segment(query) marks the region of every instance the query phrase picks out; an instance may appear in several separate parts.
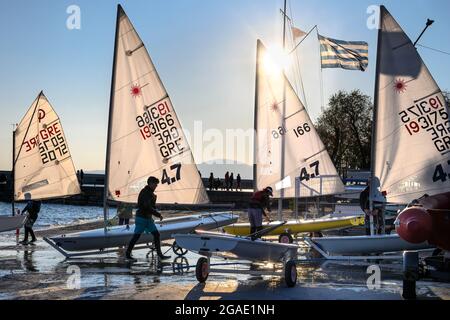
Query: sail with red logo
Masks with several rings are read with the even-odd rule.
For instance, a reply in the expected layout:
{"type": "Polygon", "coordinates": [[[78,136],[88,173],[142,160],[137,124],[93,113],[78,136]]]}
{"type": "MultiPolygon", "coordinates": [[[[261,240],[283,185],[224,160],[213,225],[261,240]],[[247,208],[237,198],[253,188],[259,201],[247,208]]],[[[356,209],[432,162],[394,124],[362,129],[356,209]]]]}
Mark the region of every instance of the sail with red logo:
{"type": "Polygon", "coordinates": [[[374,155],[375,163],[374,177],[379,183],[379,191],[385,193],[386,200],[391,203],[407,204],[413,202],[412,206],[406,209],[397,217],[397,232],[404,240],[414,243],[427,241],[431,244],[440,245],[447,241],[446,248],[450,246],[449,236],[450,232],[449,216],[450,212],[449,198],[450,186],[450,139],[449,110],[442,93],[412,42],[388,11],[382,5],[381,10],[381,26],[379,43],[377,100],[378,106],[375,118],[376,127],[374,155]]]}
{"type": "Polygon", "coordinates": [[[66,138],[59,117],[42,91],[32,104],[14,132],[14,200],[38,200],[64,197],[79,194],[80,188],[66,138]]]}
{"type": "Polygon", "coordinates": [[[137,198],[149,176],[156,176],[161,182],[156,191],[159,203],[200,204],[210,202],[197,168],[190,147],[171,101],[145,46],[125,12],[119,4],[118,11],[117,29],[113,75],[113,85],[111,99],[106,172],[108,193],[107,198],[114,201],[129,203],[137,203],[137,198]]]}

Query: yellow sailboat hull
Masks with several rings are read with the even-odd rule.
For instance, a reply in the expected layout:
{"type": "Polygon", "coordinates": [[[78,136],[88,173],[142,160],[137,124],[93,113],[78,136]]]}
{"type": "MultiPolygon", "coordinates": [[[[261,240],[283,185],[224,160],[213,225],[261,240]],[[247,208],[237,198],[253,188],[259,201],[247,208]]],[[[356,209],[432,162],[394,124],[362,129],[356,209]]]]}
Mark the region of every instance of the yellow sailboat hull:
{"type": "MultiPolygon", "coordinates": [[[[359,216],[355,217],[331,218],[304,220],[292,220],[268,233],[267,235],[280,235],[285,233],[294,234],[309,232],[317,232],[327,230],[337,229],[350,227],[364,225],[364,216],[359,216]]],[[[224,231],[230,234],[241,236],[246,236],[250,234],[250,223],[238,223],[224,227],[224,231]]],[[[281,223],[278,221],[274,221],[270,223],[263,223],[264,228],[272,226],[281,223]]]]}

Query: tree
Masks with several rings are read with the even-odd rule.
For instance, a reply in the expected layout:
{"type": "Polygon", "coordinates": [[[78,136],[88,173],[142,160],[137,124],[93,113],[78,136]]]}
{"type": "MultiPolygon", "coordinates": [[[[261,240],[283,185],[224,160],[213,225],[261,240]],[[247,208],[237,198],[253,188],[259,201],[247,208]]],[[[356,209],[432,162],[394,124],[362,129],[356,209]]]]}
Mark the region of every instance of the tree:
{"type": "Polygon", "coordinates": [[[316,125],[317,130],[329,153],[339,173],[343,174],[346,169],[370,169],[371,140],[372,116],[373,106],[370,97],[361,93],[358,89],[348,93],[344,91],[339,91],[330,98],[329,106],[318,119],[316,125]]]}
{"type": "Polygon", "coordinates": [[[446,102],[447,106],[450,107],[450,91],[442,91],[444,97],[446,102]]]}

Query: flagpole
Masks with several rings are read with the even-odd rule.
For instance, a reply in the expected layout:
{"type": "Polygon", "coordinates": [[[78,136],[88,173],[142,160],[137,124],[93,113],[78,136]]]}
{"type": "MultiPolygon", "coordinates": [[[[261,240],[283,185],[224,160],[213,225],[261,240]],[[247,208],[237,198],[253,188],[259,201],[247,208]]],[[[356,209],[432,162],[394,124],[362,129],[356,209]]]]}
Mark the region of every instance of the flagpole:
{"type": "MultiPolygon", "coordinates": [[[[282,214],[284,194],[284,188],[283,184],[285,172],[285,136],[286,132],[280,136],[282,140],[281,159],[281,175],[280,180],[281,186],[280,193],[280,197],[278,201],[278,220],[281,221],[282,219],[282,214]]],[[[282,119],[282,129],[284,132],[286,121],[285,122],[286,113],[286,81],[285,70],[283,69],[283,96],[282,119]]],[[[286,28],[287,4],[287,0],[284,0],[283,28],[283,53],[285,53],[286,45],[286,28]]]]}

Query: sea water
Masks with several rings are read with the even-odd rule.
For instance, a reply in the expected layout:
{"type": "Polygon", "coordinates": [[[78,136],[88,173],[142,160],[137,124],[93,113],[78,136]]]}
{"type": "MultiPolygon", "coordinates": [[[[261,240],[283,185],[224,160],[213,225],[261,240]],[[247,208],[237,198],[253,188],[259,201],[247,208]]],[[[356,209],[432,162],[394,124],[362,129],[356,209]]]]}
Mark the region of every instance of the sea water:
{"type": "MultiPolygon", "coordinates": [[[[78,224],[100,219],[103,219],[103,208],[92,206],[79,206],[55,204],[49,204],[43,203],[37,220],[34,226],[35,230],[45,229],[55,227],[69,225],[78,224]]],[[[11,215],[11,203],[0,202],[0,215],[11,215]]],[[[14,206],[18,209],[23,210],[27,203],[18,203],[14,206]]],[[[115,209],[113,209],[111,213],[111,217],[115,215],[115,209]]]]}

